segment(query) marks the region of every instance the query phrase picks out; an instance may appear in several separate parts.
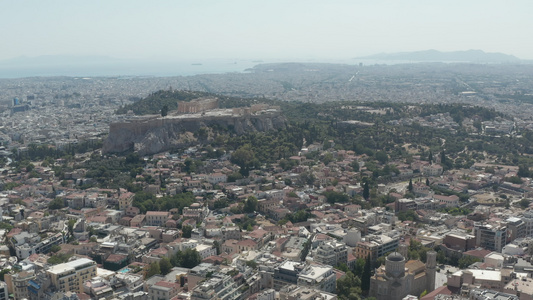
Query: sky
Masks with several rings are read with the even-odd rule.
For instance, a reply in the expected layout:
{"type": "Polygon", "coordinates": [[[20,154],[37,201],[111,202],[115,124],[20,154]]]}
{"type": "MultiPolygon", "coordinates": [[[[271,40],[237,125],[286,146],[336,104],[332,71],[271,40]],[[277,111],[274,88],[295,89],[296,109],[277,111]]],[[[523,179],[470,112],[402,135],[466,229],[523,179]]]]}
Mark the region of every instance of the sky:
{"type": "Polygon", "coordinates": [[[533,59],[533,0],[494,0],[389,0],[270,0],[266,1],[246,0],[141,0],[93,0],[87,1],[23,0],[18,1],[0,1],[0,60],[24,56],[33,57],[45,55],[103,56],[142,60],[197,61],[209,59],[294,60],[339,60],[375,54],[434,49],[444,51],[478,49],[488,52],[500,52],[514,55],[522,59],[533,59]]]}

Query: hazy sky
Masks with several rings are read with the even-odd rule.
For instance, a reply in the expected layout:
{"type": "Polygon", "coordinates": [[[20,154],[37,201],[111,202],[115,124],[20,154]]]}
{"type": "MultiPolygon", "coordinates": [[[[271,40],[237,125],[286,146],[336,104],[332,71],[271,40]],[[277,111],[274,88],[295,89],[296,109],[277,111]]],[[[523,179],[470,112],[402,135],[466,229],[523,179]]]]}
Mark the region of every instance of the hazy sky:
{"type": "Polygon", "coordinates": [[[169,1],[147,0],[98,0],[80,1],[28,0],[14,1],[0,1],[0,60],[23,56],[58,55],[100,55],[123,58],[174,60],[225,59],[284,59],[288,60],[321,59],[345,59],[384,52],[414,51],[432,49],[444,51],[479,49],[489,52],[502,52],[526,59],[533,59],[533,0],[492,0],[349,0],[345,1],[325,0],[269,0],[265,1],[245,0],[177,0],[169,1]]]}

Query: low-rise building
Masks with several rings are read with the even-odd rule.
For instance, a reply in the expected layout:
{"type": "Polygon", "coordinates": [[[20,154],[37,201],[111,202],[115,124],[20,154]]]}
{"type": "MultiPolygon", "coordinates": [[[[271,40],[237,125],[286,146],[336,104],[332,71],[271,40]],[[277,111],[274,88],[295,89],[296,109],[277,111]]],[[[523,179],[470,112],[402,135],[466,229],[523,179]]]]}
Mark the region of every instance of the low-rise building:
{"type": "Polygon", "coordinates": [[[166,222],[171,216],[170,212],[164,211],[147,211],[145,217],[146,225],[151,226],[163,226],[166,222]]]}
{"type": "Polygon", "coordinates": [[[179,283],[164,281],[159,281],[149,287],[148,292],[148,300],[169,300],[177,295],[180,289],[180,285],[179,283]]]}
{"type": "Polygon", "coordinates": [[[298,286],[303,286],[318,289],[327,292],[331,293],[335,293],[336,287],[336,275],[334,271],[332,266],[322,265],[308,265],[298,274],[298,278],[297,282],[298,286]]]}
{"type": "Polygon", "coordinates": [[[231,276],[217,273],[212,277],[196,286],[192,291],[191,300],[202,300],[221,299],[230,300],[239,299],[241,295],[238,284],[233,280],[231,276]]]}
{"type": "MultiPolygon", "coordinates": [[[[337,295],[313,288],[297,286],[298,285],[291,285],[282,289],[279,293],[279,300],[310,300],[321,299],[334,300],[338,299],[337,295]]],[[[266,299],[270,300],[270,298],[264,298],[266,299]]]]}

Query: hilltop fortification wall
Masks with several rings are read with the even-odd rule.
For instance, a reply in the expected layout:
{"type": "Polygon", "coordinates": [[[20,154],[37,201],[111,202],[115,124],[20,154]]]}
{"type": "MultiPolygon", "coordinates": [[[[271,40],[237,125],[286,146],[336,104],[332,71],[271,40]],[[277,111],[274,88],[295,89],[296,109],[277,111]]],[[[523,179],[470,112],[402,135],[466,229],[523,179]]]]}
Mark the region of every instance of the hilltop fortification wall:
{"type": "Polygon", "coordinates": [[[152,116],[142,119],[110,124],[110,132],[102,148],[103,153],[118,153],[131,150],[137,151],[141,155],[153,154],[169,150],[174,148],[191,146],[199,142],[194,135],[200,128],[215,126],[233,131],[238,134],[256,131],[265,131],[286,127],[287,121],[276,108],[251,114],[237,114],[232,110],[223,110],[213,111],[208,114],[199,114],[177,115],[164,117],[152,116]]]}

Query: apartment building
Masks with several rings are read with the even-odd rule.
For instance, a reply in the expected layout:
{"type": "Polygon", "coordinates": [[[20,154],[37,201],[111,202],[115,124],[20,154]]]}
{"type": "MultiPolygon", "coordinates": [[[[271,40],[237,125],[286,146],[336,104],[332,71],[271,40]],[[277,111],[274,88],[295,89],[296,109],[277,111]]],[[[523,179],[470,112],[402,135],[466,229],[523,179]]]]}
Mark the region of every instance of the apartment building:
{"type": "Polygon", "coordinates": [[[476,246],[485,248],[485,249],[494,251],[501,252],[504,245],[506,245],[507,231],[507,227],[502,225],[497,225],[487,224],[476,222],[474,225],[474,235],[476,238],[476,246]]]}
{"type": "Polygon", "coordinates": [[[96,262],[86,258],[83,258],[60,264],[53,266],[46,271],[51,280],[52,285],[58,290],[64,292],[70,292],[68,291],[79,293],[83,292],[83,283],[88,280],[96,276],[96,262]]]}
{"type": "Polygon", "coordinates": [[[375,261],[379,257],[384,255],[387,253],[395,251],[398,247],[399,243],[399,239],[390,237],[385,235],[367,235],[364,240],[357,243],[355,249],[355,257],[365,259],[370,256],[371,261],[375,261]]]}
{"type": "Polygon", "coordinates": [[[332,266],[322,265],[308,265],[302,270],[298,276],[297,285],[302,286],[313,288],[323,291],[331,293],[335,293],[336,287],[336,275],[334,271],[332,266]]]}
{"type": "Polygon", "coordinates": [[[321,244],[317,249],[314,259],[316,262],[327,265],[335,266],[339,264],[347,264],[348,249],[345,244],[333,241],[329,241],[321,244]]]}

